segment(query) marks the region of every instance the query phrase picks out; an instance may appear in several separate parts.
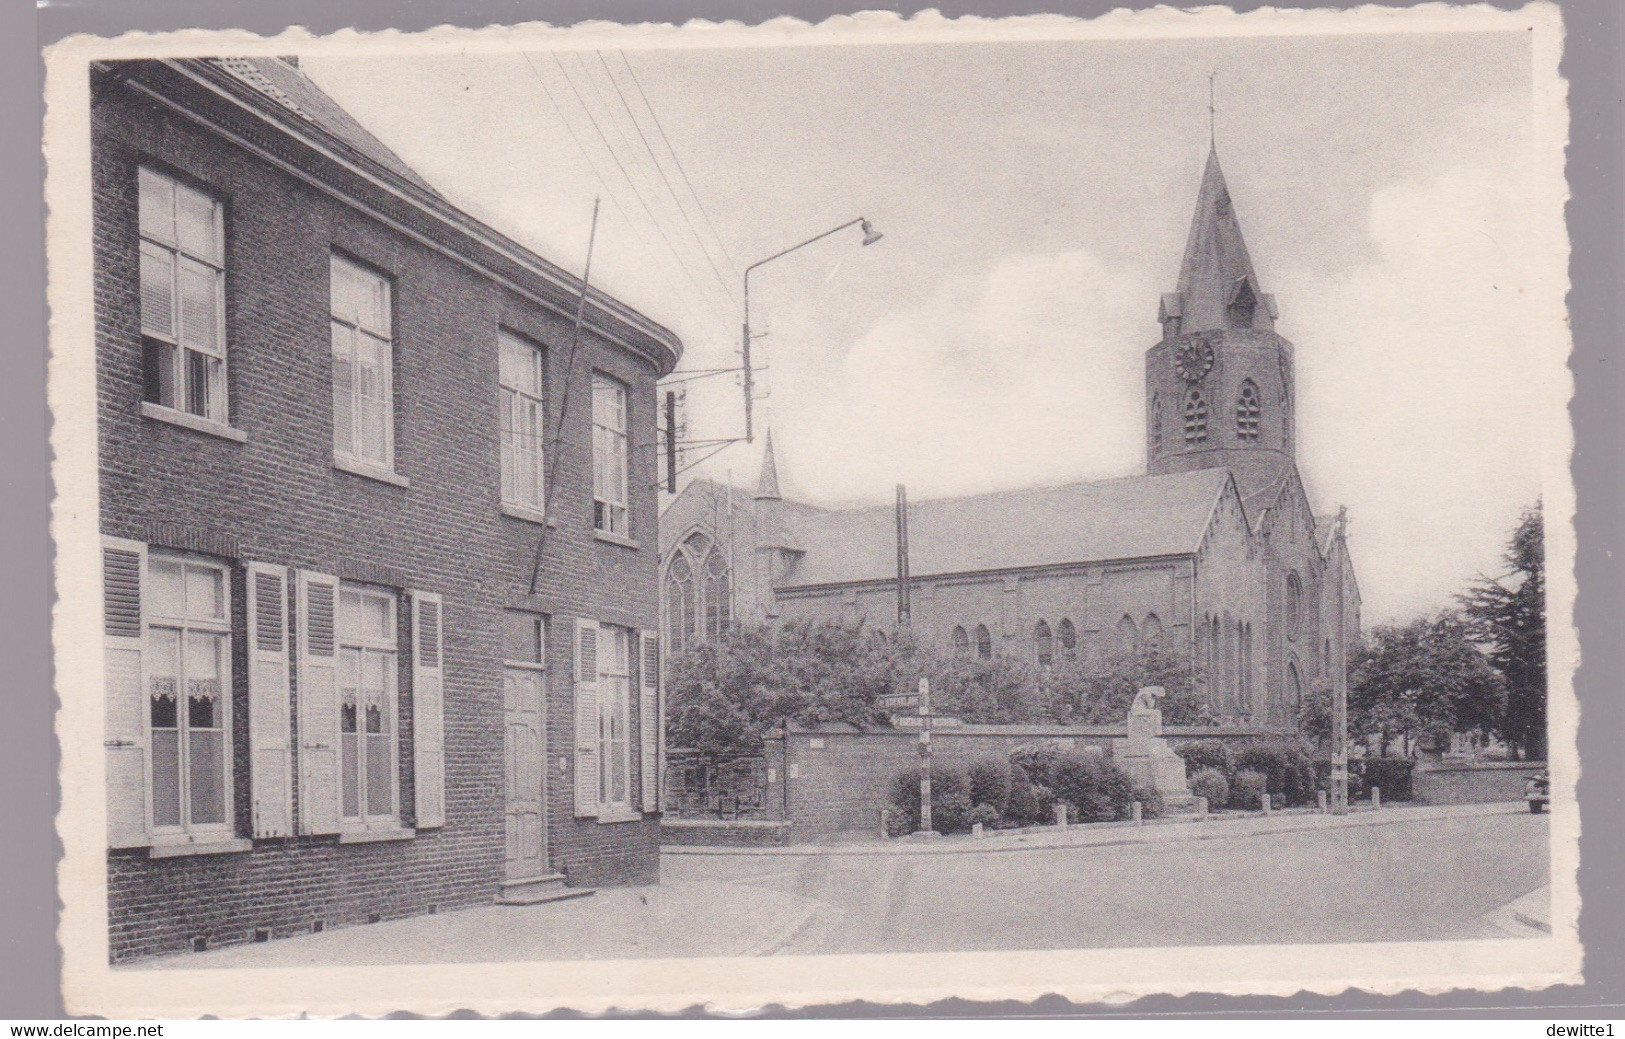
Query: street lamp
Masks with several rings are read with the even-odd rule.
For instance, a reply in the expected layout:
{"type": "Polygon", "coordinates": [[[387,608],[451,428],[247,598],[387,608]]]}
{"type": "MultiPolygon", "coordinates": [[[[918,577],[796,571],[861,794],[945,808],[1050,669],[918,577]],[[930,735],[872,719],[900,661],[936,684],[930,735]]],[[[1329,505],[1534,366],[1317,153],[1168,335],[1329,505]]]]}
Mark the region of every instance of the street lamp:
{"type": "Polygon", "coordinates": [[[859,226],[863,234],[861,245],[867,247],[877,242],[884,236],[874,229],[867,219],[861,217],[845,223],[756,262],[747,267],[744,272],[742,361],[743,385],[745,404],[745,440],[751,443],[753,439],[753,372],[751,360],[750,303],[750,275],[753,270],[788,254],[850,227],[859,226]]]}

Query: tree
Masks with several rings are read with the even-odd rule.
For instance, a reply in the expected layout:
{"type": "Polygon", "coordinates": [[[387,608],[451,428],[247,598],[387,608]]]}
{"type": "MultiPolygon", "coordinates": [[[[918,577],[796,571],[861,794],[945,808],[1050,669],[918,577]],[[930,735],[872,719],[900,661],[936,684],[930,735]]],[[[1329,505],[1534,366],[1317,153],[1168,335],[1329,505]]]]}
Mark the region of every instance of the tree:
{"type": "Polygon", "coordinates": [[[1546,751],[1546,698],[1547,678],[1544,579],[1544,537],[1542,507],[1539,501],[1524,511],[1503,558],[1510,570],[1498,578],[1483,577],[1459,598],[1470,637],[1486,650],[1490,661],[1506,681],[1506,704],[1493,731],[1522,757],[1544,758],[1546,751]]]}
{"type": "Polygon", "coordinates": [[[1135,653],[1107,653],[1082,659],[1058,661],[1038,676],[1040,697],[1049,720],[1062,723],[1113,724],[1122,723],[1139,688],[1160,685],[1167,696],[1158,703],[1166,725],[1204,725],[1213,723],[1196,690],[1195,673],[1187,656],[1150,649],[1135,653]]]}
{"type": "Polygon", "coordinates": [[[1483,652],[1469,640],[1467,628],[1458,614],[1447,612],[1401,625],[1377,626],[1351,656],[1349,691],[1349,718],[1351,735],[1380,737],[1385,755],[1390,737],[1401,736],[1408,740],[1423,735],[1446,741],[1453,732],[1491,729],[1498,723],[1505,700],[1504,683],[1483,652]]]}

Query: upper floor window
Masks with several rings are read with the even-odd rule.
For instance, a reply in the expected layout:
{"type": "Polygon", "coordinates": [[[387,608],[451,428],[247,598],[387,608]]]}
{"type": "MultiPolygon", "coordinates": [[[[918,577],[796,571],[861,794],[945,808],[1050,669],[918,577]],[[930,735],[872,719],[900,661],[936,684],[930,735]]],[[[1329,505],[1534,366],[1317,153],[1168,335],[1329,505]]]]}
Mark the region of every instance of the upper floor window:
{"type": "Polygon", "coordinates": [[[1244,381],[1238,397],[1236,408],[1237,436],[1244,441],[1255,441],[1259,439],[1261,406],[1258,389],[1251,379],[1244,381]]]}
{"type": "Polygon", "coordinates": [[[333,369],[334,452],[338,458],[392,470],[393,466],[392,301],[388,279],[334,254],[330,262],[331,326],[333,369]]]}
{"type": "Polygon", "coordinates": [[[501,495],[504,503],[538,511],[545,510],[545,457],[546,416],[543,351],[538,347],[503,330],[499,335],[499,376],[501,456],[501,495]]]}
{"type": "Polygon", "coordinates": [[[593,457],[594,523],[596,529],[624,536],[628,534],[628,494],[629,472],[627,392],[622,384],[606,376],[595,374],[593,378],[593,457]]]}
{"type": "Polygon", "coordinates": [[[154,832],[194,833],[215,831],[229,836],[232,825],[230,775],[231,651],[228,572],[213,562],[154,556],[148,560],[148,589],[141,602],[149,617],[143,653],[148,685],[151,750],[151,801],[154,832]]]}
{"type": "Polygon", "coordinates": [[[984,625],[978,624],[976,628],[976,648],[977,656],[982,659],[992,659],[992,640],[990,630],[984,625]]]}
{"type": "Polygon", "coordinates": [[[396,730],[398,722],[397,601],[394,593],[371,587],[344,585],[340,590],[337,622],[339,646],[341,816],[355,822],[396,818],[397,791],[396,730]]]}
{"type": "Polygon", "coordinates": [[[1159,453],[1163,445],[1163,434],[1160,395],[1154,393],[1150,403],[1151,445],[1153,454],[1159,453]]]}
{"type": "Polygon", "coordinates": [[[1034,637],[1036,654],[1038,662],[1041,666],[1050,666],[1054,660],[1054,639],[1051,630],[1046,621],[1040,620],[1035,627],[1034,637]]]}
{"type": "Polygon", "coordinates": [[[144,398],[150,402],[219,422],[227,422],[223,219],[220,202],[153,169],[139,169],[140,309],[143,350],[144,398]]]}
{"type": "Polygon", "coordinates": [[[1198,443],[1207,439],[1208,406],[1199,389],[1192,388],[1187,395],[1184,407],[1184,438],[1186,443],[1198,443]]]}
{"type": "Polygon", "coordinates": [[[951,638],[953,653],[957,656],[968,656],[970,651],[968,634],[963,626],[955,626],[951,633],[951,638]]]}

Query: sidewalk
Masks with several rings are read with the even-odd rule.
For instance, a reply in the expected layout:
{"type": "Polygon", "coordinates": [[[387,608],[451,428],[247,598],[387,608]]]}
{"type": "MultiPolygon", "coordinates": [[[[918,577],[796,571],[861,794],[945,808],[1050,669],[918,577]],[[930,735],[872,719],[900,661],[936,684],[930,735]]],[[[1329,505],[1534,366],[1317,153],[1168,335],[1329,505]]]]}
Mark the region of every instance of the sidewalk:
{"type": "Polygon", "coordinates": [[[343,928],[262,943],[232,946],[201,953],[184,953],[137,962],[124,969],[205,969],[243,967],[343,966],[385,964],[697,957],[767,956],[779,951],[813,920],[817,901],[757,887],[699,881],[601,890],[590,897],[531,906],[488,906],[343,928]]]}
{"type": "Polygon", "coordinates": [[[988,833],[981,838],[961,834],[936,838],[903,838],[856,843],[795,845],[786,847],[664,846],[662,855],[785,856],[871,856],[985,854],[1032,850],[1231,838],[1265,834],[1336,828],[1382,825],[1527,812],[1527,804],[1520,802],[1427,806],[1385,806],[1376,810],[1364,806],[1342,817],[1310,809],[1286,809],[1266,815],[1261,813],[1178,816],[1148,821],[1139,827],[1130,822],[1095,823],[988,833]]]}

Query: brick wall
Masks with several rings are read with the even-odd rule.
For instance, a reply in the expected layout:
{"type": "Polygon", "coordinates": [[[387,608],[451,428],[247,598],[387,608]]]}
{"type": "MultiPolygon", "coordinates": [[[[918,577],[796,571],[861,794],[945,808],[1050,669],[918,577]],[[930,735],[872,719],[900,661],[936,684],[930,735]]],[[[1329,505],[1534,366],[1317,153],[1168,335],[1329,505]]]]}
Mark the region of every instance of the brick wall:
{"type": "MultiPolygon", "coordinates": [[[[444,595],[446,826],[407,840],[341,847],[332,836],[260,841],[247,853],[150,859],[144,850],[109,855],[110,930],[115,958],[242,940],[261,927],[278,936],[309,929],[318,918],[329,927],[490,901],[503,875],[505,778],[500,634],[503,609],[529,609],[550,616],[547,729],[549,840],[553,866],[575,884],[648,883],[658,878],[658,819],[612,824],[574,819],[571,769],[574,741],[571,634],[576,616],[652,631],[657,625],[653,451],[632,452],[631,548],[592,536],[590,373],[601,370],[627,384],[634,444],[654,440],[654,363],[593,335],[584,335],[569,389],[571,402],[535,595],[528,586],[544,526],[499,514],[496,334],[505,325],[547,348],[550,403],[563,396],[569,321],[104,77],[96,79],[92,109],[102,533],[228,556],[231,564],[260,560],[444,595]],[[247,437],[241,443],[143,417],[139,320],[136,171],[143,162],[197,185],[225,204],[229,423],[247,437]],[[411,483],[403,488],[333,467],[328,259],[336,249],[385,273],[393,283],[396,472],[411,483]]],[[[250,833],[243,586],[240,566],[233,568],[235,813],[238,835],[250,833]]],[[[413,823],[411,670],[402,667],[398,732],[403,823],[413,823]]],[[[635,805],[639,747],[634,689],[631,739],[635,805]]],[[[410,624],[401,624],[401,660],[409,659],[410,624]]]]}
{"type": "MultiPolygon", "coordinates": [[[[918,733],[888,729],[856,730],[849,726],[833,725],[815,728],[792,728],[788,738],[788,768],[779,774],[788,791],[774,789],[775,796],[783,797],[792,826],[791,843],[814,841],[840,834],[878,833],[878,812],[888,806],[895,777],[918,764],[918,733]]],[[[1070,750],[1109,755],[1112,738],[1125,736],[1123,726],[990,725],[941,730],[932,736],[933,762],[966,765],[984,755],[1006,756],[1021,747],[1051,745],[1070,750]]],[[[1164,733],[1170,744],[1211,739],[1237,743],[1270,738],[1258,729],[1168,727],[1164,733]]],[[[781,733],[767,742],[770,762],[785,752],[785,738],[781,733]]]]}
{"type": "Polygon", "coordinates": [[[1412,800],[1424,804],[1457,804],[1511,802],[1524,799],[1526,780],[1549,769],[1545,762],[1436,763],[1418,766],[1412,773],[1412,800]]]}

